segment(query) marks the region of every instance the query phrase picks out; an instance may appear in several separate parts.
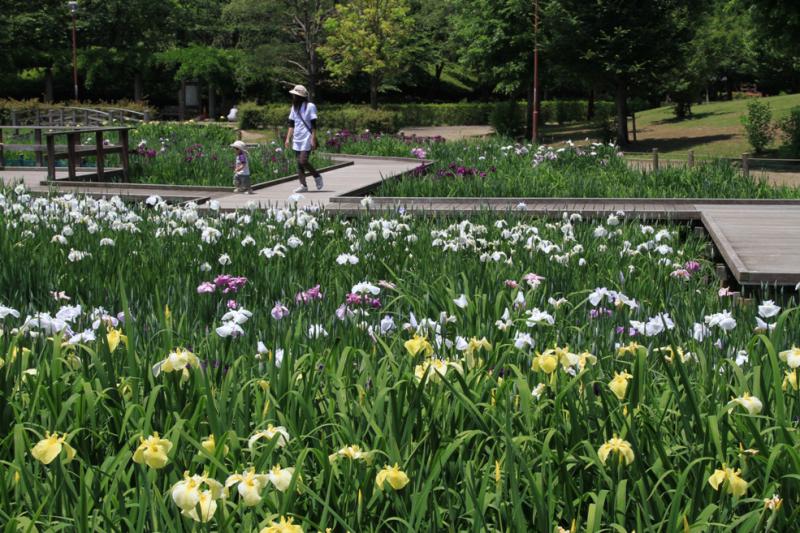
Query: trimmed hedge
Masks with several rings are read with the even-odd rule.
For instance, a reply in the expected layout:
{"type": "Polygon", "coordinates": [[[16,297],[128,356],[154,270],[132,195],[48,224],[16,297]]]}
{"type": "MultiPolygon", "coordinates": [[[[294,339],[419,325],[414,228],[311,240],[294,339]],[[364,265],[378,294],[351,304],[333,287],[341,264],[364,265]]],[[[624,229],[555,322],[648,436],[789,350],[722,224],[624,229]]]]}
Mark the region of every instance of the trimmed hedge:
{"type": "MultiPolygon", "coordinates": [[[[497,103],[396,104],[388,104],[376,110],[366,105],[325,105],[321,111],[321,127],[328,129],[345,129],[353,131],[369,130],[393,133],[405,127],[489,124],[492,118],[504,114],[495,108],[509,105],[501,102],[497,103]]],[[[278,104],[258,105],[254,103],[244,103],[239,108],[240,128],[245,129],[264,129],[285,126],[289,111],[289,104],[278,104]]],[[[542,120],[546,123],[586,122],[588,102],[584,100],[543,101],[541,106],[542,120]]],[[[595,105],[595,120],[611,117],[614,113],[613,102],[597,101],[595,105]]],[[[524,130],[526,103],[520,101],[515,107],[524,130]]]]}

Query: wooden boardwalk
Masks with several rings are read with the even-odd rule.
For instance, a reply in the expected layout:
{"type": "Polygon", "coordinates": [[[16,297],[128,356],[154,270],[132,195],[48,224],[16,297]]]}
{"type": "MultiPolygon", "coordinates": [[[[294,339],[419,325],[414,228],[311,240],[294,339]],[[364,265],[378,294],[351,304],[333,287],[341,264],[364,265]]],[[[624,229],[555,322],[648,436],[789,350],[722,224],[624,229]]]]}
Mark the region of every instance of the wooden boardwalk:
{"type": "Polygon", "coordinates": [[[364,195],[384,180],[412,170],[422,163],[414,159],[335,155],[336,161],[350,164],[324,173],[325,188],[317,192],[310,178],[311,190],[298,197],[291,192],[298,186],[297,180],[280,180],[274,184],[261,186],[253,195],[235,194],[228,190],[214,188],[154,186],[123,184],[58,184],[56,190],[42,183],[44,172],[11,170],[0,171],[0,176],[7,186],[14,180],[24,182],[34,193],[69,192],[100,196],[118,195],[127,201],[140,201],[151,195],[158,195],[170,202],[194,201],[205,209],[213,199],[222,211],[297,205],[301,207],[316,206],[331,212],[351,216],[362,214],[395,213],[402,211],[424,214],[461,216],[487,211],[535,216],[561,217],[563,213],[578,213],[585,217],[607,217],[610,213],[624,212],[626,218],[637,218],[644,221],[669,220],[691,222],[703,225],[738,282],[743,285],[777,284],[794,285],[800,282],[800,200],[633,199],[627,198],[596,199],[588,198],[411,198],[383,197],[371,198],[363,205],[364,195]]]}

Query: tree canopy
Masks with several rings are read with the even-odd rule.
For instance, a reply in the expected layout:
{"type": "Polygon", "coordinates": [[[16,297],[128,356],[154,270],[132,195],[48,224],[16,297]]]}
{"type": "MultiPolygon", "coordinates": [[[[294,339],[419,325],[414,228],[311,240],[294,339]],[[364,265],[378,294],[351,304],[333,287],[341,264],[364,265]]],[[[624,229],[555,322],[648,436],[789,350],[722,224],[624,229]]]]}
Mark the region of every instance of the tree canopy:
{"type": "MultiPolygon", "coordinates": [[[[180,81],[195,78],[208,86],[203,98],[283,100],[287,86],[303,82],[316,100],[363,101],[376,105],[379,98],[395,101],[486,99],[532,100],[533,0],[180,0],[79,0],[77,19],[79,79],[83,96],[89,99],[148,99],[157,105],[173,104],[180,81]]],[[[639,3],[616,0],[541,0],[540,65],[541,92],[549,97],[614,99],[617,103],[618,138],[624,139],[628,103],[634,99],[674,102],[677,116],[691,114],[692,104],[704,99],[730,98],[743,84],[771,94],[800,90],[800,3],[777,0],[655,0],[639,3]]],[[[0,93],[20,98],[67,99],[71,97],[71,16],[64,0],[0,0],[0,47],[0,93]]]]}

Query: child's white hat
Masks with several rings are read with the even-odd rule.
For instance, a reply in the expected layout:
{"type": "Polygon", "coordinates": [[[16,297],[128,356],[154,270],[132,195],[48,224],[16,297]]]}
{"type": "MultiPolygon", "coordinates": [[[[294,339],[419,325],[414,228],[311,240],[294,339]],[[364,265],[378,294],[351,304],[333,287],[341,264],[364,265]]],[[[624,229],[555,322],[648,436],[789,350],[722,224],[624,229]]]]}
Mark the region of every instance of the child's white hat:
{"type": "Polygon", "coordinates": [[[230,143],[230,147],[235,148],[236,148],[242,151],[247,152],[246,148],[247,146],[243,141],[239,140],[238,140],[231,144],[230,143]]]}

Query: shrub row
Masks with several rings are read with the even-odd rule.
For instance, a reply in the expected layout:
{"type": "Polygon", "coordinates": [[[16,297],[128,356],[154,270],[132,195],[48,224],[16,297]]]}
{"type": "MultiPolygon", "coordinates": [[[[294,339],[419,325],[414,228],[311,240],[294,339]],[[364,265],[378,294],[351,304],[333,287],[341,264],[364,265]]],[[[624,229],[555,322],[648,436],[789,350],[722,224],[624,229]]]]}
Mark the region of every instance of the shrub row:
{"type": "MultiPolygon", "coordinates": [[[[327,129],[341,128],[357,131],[366,129],[391,133],[405,127],[424,126],[475,125],[492,123],[492,116],[508,115],[509,103],[495,103],[398,104],[388,104],[376,110],[364,105],[324,105],[321,126],[327,129]]],[[[244,129],[260,129],[284,126],[290,109],[287,104],[258,105],[254,103],[244,103],[239,108],[240,127],[244,129]]],[[[584,100],[554,100],[542,102],[541,111],[542,120],[547,123],[558,123],[581,122],[587,120],[588,102],[584,100]]],[[[615,113],[613,103],[601,101],[595,103],[595,118],[607,118],[615,113]]],[[[526,119],[524,101],[511,106],[523,129],[526,119]]]]}

